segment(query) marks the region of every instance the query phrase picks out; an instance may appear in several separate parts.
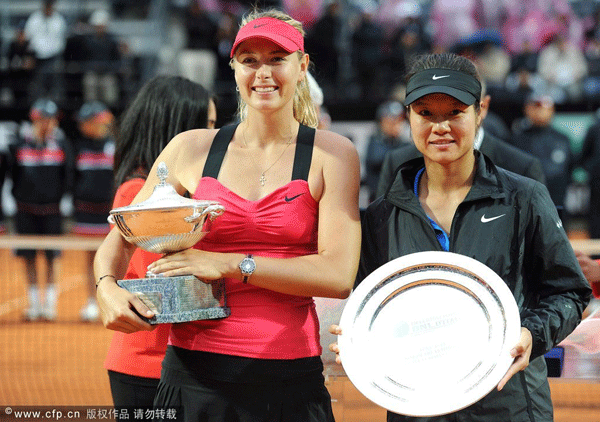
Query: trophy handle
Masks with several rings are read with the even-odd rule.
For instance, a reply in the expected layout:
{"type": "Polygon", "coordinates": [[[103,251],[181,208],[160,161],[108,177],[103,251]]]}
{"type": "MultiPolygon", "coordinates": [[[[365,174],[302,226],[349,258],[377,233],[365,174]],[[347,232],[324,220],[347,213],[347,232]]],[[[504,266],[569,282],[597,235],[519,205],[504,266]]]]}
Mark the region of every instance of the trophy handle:
{"type": "Polygon", "coordinates": [[[224,213],[225,209],[222,205],[218,204],[213,204],[215,205],[211,205],[204,210],[204,214],[208,213],[211,220],[212,221],[213,220],[224,213]]]}
{"type": "Polygon", "coordinates": [[[198,223],[204,216],[208,214],[211,221],[224,213],[224,207],[219,204],[214,204],[205,208],[202,213],[198,213],[197,210],[194,210],[194,214],[185,218],[184,220],[189,223],[198,223]]]}

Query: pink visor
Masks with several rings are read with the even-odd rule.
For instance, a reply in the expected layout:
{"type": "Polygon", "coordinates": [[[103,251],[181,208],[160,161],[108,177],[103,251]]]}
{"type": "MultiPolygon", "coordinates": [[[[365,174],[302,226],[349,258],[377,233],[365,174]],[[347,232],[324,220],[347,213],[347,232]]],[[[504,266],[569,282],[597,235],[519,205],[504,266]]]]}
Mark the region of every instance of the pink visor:
{"type": "Polygon", "coordinates": [[[289,53],[299,50],[304,52],[304,40],[302,34],[295,28],[291,25],[279,19],[268,17],[262,17],[249,22],[238,31],[236,38],[231,50],[230,57],[233,57],[236,49],[242,41],[252,38],[263,38],[272,41],[289,53]]]}

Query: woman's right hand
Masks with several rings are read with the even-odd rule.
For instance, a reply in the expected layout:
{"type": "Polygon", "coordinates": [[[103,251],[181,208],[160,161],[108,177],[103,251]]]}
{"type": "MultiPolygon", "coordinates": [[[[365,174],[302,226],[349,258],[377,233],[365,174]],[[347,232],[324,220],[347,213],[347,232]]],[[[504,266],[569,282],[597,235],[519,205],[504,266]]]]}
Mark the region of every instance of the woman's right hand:
{"type": "Polygon", "coordinates": [[[156,326],[148,323],[141,319],[139,315],[143,315],[149,318],[153,317],[154,313],[135,295],[117,285],[115,280],[107,279],[100,282],[97,289],[97,299],[101,314],[101,318],[104,326],[109,329],[126,333],[131,333],[139,331],[152,331],[156,326]]]}
{"type": "MultiPolygon", "coordinates": [[[[339,347],[338,343],[331,343],[329,346],[329,350],[336,353],[336,363],[341,364],[341,359],[339,353],[339,347]]],[[[337,335],[341,335],[342,333],[341,327],[337,325],[331,325],[329,328],[329,332],[332,334],[337,335]]]]}

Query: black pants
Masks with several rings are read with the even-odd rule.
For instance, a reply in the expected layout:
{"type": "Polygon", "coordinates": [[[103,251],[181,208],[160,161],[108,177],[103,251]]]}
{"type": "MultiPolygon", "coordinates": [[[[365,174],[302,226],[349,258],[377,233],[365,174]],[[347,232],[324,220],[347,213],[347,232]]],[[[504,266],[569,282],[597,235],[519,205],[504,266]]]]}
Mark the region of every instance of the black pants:
{"type": "MultiPolygon", "coordinates": [[[[15,221],[17,233],[22,234],[45,235],[58,235],[62,234],[62,217],[60,214],[38,215],[19,211],[16,215],[15,221]]],[[[35,258],[36,254],[36,250],[24,249],[16,249],[15,255],[31,259],[35,258]]],[[[61,255],[61,250],[45,250],[46,257],[49,261],[61,255]]]]}

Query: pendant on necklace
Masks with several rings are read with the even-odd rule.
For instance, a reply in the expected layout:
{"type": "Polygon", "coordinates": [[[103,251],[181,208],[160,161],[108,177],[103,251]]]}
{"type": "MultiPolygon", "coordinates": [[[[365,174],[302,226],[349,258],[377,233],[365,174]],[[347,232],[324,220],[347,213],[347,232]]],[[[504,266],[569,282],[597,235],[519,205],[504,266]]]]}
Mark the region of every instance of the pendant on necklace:
{"type": "Polygon", "coordinates": [[[260,178],[259,181],[262,187],[263,185],[264,187],[266,180],[266,178],[264,173],[262,173],[260,178]]]}

